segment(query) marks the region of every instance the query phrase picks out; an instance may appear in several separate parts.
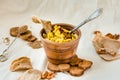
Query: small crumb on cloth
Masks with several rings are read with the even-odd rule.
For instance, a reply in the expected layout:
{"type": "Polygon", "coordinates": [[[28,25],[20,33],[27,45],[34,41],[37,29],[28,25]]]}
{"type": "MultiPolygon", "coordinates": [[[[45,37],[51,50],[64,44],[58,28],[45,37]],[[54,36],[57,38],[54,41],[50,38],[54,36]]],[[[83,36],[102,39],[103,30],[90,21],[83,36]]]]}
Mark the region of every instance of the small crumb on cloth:
{"type": "Polygon", "coordinates": [[[6,43],[4,44],[8,45],[10,44],[10,40],[9,37],[5,37],[4,39],[3,37],[3,43],[6,43]]]}

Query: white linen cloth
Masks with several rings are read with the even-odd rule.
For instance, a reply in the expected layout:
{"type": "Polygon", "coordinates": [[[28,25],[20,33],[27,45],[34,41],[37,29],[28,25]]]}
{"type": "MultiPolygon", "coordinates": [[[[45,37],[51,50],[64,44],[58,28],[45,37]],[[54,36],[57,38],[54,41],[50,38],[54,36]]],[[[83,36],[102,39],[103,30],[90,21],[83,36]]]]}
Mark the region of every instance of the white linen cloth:
{"type": "MultiPolygon", "coordinates": [[[[14,38],[9,35],[9,31],[10,27],[19,26],[26,24],[29,25],[29,28],[32,32],[37,38],[40,38],[39,34],[41,27],[41,25],[34,24],[31,20],[31,16],[33,15],[37,15],[38,16],[42,19],[49,20],[53,23],[67,23],[75,25],[77,25],[89,16],[95,10],[99,8],[103,8],[103,14],[98,18],[88,23],[82,27],[80,28],[82,32],[82,34],[76,54],[81,58],[87,59],[92,61],[93,63],[93,67],[88,70],[83,75],[79,77],[75,77],[70,75],[66,73],[57,73],[57,75],[51,80],[119,80],[120,78],[119,73],[120,75],[120,60],[118,60],[110,62],[106,62],[101,59],[96,53],[91,41],[92,41],[93,35],[93,31],[98,30],[99,30],[104,33],[104,34],[109,32],[114,33],[120,34],[120,9],[119,11],[120,4],[120,0],[0,0],[0,55],[7,46],[3,42],[2,38],[9,37],[11,42],[14,38]]],[[[5,62],[0,62],[0,80],[17,80],[18,76],[19,76],[23,73],[21,72],[11,72],[9,69],[10,63],[15,59],[22,56],[26,56],[30,57],[34,68],[43,71],[45,71],[47,63],[47,61],[45,53],[43,49],[44,48],[37,49],[33,49],[28,46],[26,42],[20,39],[17,39],[15,43],[13,45],[9,50],[9,59],[5,62]]]]}

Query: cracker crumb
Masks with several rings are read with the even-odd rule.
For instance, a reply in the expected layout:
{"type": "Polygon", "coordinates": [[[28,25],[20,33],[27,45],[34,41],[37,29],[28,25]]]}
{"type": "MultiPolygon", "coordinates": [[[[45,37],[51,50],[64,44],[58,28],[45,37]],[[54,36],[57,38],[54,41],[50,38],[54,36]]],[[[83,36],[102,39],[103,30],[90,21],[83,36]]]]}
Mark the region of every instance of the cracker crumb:
{"type": "Polygon", "coordinates": [[[100,31],[94,31],[93,34],[101,33],[100,32],[100,31]]]}
{"type": "Polygon", "coordinates": [[[118,34],[114,34],[108,33],[104,36],[108,37],[112,39],[118,40],[120,35],[118,34]]]}
{"type": "Polygon", "coordinates": [[[46,72],[41,75],[41,79],[53,79],[51,78],[55,77],[55,73],[53,72],[44,71],[46,72]]]}
{"type": "Polygon", "coordinates": [[[10,44],[10,40],[9,37],[5,37],[4,39],[3,37],[3,43],[6,43],[4,44],[8,45],[10,44]]]}

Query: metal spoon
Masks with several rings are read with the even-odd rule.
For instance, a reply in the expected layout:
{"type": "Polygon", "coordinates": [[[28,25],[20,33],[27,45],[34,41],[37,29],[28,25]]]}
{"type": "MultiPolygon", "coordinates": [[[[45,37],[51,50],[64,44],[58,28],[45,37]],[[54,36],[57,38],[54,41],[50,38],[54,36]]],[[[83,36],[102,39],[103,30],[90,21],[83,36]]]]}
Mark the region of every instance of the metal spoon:
{"type": "Polygon", "coordinates": [[[70,33],[72,33],[79,28],[88,22],[96,18],[102,14],[103,10],[104,9],[100,8],[98,9],[94,12],[86,19],[82,22],[75,28],[70,31],[70,33]]]}
{"type": "Polygon", "coordinates": [[[8,52],[7,53],[8,50],[16,40],[18,37],[15,37],[15,38],[12,42],[3,52],[0,56],[0,62],[4,62],[4,61],[8,60],[8,56],[7,58],[8,52]]]}

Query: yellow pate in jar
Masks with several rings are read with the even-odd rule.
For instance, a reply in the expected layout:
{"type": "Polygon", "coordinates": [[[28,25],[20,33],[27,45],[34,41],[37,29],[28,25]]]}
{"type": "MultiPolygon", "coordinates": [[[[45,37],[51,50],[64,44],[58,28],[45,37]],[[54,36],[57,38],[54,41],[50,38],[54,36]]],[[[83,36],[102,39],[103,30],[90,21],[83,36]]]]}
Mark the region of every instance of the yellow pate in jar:
{"type": "Polygon", "coordinates": [[[77,34],[73,33],[70,33],[70,31],[66,29],[63,28],[63,27],[56,25],[53,27],[53,30],[47,33],[43,33],[43,36],[44,38],[54,42],[62,43],[65,42],[69,42],[73,40],[77,39],[78,35],[77,37],[77,34]]]}

